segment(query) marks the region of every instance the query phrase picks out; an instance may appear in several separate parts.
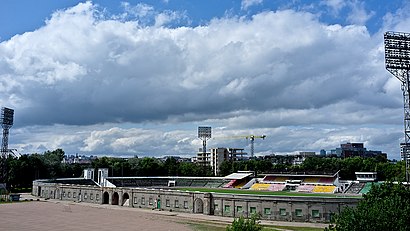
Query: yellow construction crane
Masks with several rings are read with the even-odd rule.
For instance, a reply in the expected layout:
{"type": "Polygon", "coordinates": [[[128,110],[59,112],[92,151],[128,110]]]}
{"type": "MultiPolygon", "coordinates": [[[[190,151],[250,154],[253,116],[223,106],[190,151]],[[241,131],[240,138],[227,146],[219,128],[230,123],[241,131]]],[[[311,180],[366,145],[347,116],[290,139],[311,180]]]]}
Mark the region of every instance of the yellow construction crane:
{"type": "Polygon", "coordinates": [[[251,144],[250,152],[251,158],[254,156],[254,140],[257,138],[263,139],[263,141],[266,137],[266,135],[262,135],[258,136],[254,135],[239,135],[241,136],[236,136],[222,137],[220,138],[227,139],[240,139],[244,138],[248,140],[250,140],[251,144]]]}

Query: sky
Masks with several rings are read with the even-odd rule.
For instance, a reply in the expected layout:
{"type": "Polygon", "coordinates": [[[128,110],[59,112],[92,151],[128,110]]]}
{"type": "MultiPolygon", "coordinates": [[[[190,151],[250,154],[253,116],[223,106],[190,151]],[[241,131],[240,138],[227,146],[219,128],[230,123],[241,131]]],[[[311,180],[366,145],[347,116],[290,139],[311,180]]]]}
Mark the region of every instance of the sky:
{"type": "Polygon", "coordinates": [[[410,3],[405,0],[314,0],[241,0],[213,0],[201,1],[183,0],[143,1],[8,0],[0,2],[0,106],[15,109],[14,126],[10,129],[9,146],[23,154],[38,153],[61,148],[68,154],[122,156],[194,156],[203,143],[197,137],[197,126],[212,126],[212,137],[207,147],[228,147],[243,148],[249,153],[250,142],[241,136],[266,135],[266,139],[255,139],[255,155],[290,154],[306,151],[332,150],[347,142],[363,142],[367,149],[384,151],[390,159],[400,159],[400,144],[403,140],[403,101],[400,82],[385,69],[384,60],[383,33],[387,31],[410,32],[410,3]]]}

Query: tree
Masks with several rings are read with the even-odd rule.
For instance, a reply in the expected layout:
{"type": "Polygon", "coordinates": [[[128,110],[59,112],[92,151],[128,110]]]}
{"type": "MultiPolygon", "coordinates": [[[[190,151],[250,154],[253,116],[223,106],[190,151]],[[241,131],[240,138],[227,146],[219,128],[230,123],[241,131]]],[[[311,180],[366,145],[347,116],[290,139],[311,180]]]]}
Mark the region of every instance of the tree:
{"type": "Polygon", "coordinates": [[[410,214],[410,190],[401,184],[386,183],[381,185],[373,185],[369,193],[365,195],[363,200],[359,202],[358,206],[355,208],[345,208],[340,214],[336,216],[335,222],[335,226],[330,226],[325,230],[350,231],[396,230],[410,230],[410,217],[407,215],[410,214]]]}
{"type": "Polygon", "coordinates": [[[138,161],[138,176],[160,176],[162,172],[159,161],[157,159],[148,157],[144,157],[138,161]]]}
{"type": "Polygon", "coordinates": [[[175,158],[173,157],[168,157],[163,164],[163,168],[166,172],[166,175],[170,176],[174,176],[178,175],[178,172],[179,164],[175,158]]]}
{"type": "Polygon", "coordinates": [[[227,226],[226,231],[258,231],[262,230],[262,226],[260,225],[259,216],[260,215],[254,214],[250,217],[252,218],[247,219],[240,217],[236,219],[232,222],[232,224],[227,226]]]}

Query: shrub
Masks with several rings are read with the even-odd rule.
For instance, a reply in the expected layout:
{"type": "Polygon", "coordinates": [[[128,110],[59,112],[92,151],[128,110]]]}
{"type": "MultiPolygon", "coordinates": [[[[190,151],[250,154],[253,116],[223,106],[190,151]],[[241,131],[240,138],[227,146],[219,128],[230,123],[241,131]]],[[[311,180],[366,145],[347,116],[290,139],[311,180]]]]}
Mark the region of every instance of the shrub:
{"type": "Polygon", "coordinates": [[[258,231],[262,230],[262,226],[260,224],[259,215],[255,214],[253,214],[250,219],[246,219],[242,217],[235,219],[234,220],[231,225],[228,225],[226,229],[226,231],[258,231]]]}

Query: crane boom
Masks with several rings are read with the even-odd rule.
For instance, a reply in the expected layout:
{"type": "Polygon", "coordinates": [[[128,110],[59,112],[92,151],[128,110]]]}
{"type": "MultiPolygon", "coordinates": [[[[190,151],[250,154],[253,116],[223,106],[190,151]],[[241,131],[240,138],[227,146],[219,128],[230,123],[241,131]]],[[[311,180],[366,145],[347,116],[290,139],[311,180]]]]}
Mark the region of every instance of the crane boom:
{"type": "Polygon", "coordinates": [[[250,140],[251,144],[250,151],[251,158],[253,158],[254,154],[254,140],[258,138],[263,139],[263,141],[266,137],[266,135],[259,135],[261,136],[253,135],[239,135],[241,136],[237,136],[221,137],[224,139],[241,139],[246,138],[244,139],[250,140]]]}

